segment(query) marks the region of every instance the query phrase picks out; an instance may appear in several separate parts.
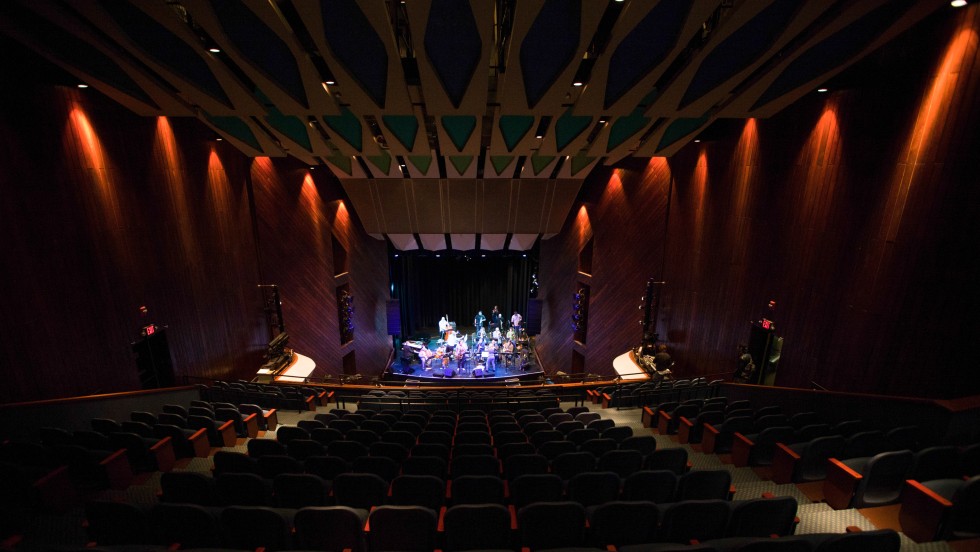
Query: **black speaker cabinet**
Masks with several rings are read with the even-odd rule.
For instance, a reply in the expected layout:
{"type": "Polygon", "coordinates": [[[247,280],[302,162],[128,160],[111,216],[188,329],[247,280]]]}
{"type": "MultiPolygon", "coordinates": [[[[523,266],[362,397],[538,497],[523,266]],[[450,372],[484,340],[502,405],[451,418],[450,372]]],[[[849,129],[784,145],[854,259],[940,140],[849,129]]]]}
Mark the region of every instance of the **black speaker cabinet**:
{"type": "Polygon", "coordinates": [[[528,299],[527,310],[526,331],[528,335],[537,335],[541,333],[542,317],[542,299],[528,299]]]}
{"type": "Polygon", "coordinates": [[[760,322],[752,322],[748,350],[756,367],[755,371],[748,383],[767,385],[774,385],[775,377],[782,346],[782,338],[775,335],[775,330],[772,326],[766,327],[760,322]]]}
{"type": "Polygon", "coordinates": [[[156,327],[155,331],[151,334],[142,337],[132,344],[132,349],[136,356],[136,361],[141,388],[148,389],[171,387],[175,385],[173,365],[167,337],[166,328],[156,327]]]}

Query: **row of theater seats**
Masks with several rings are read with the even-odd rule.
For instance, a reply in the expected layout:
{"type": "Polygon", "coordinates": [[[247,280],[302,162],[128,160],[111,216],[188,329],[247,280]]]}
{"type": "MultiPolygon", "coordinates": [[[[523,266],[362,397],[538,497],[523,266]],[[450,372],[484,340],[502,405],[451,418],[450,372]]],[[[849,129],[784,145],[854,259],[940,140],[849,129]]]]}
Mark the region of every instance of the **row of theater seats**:
{"type": "Polygon", "coordinates": [[[501,407],[543,409],[557,406],[560,400],[555,393],[547,388],[534,391],[520,389],[510,389],[501,391],[470,391],[466,390],[451,392],[420,390],[405,391],[401,390],[386,391],[382,390],[372,390],[357,397],[358,412],[383,410],[393,408],[427,409],[432,410],[443,408],[448,405],[462,405],[469,409],[478,409],[485,412],[501,407]]]}
{"type": "Polygon", "coordinates": [[[106,501],[92,501],[85,507],[90,541],[97,546],[155,544],[187,548],[224,546],[228,548],[278,550],[287,549],[375,551],[488,550],[538,550],[593,546],[602,549],[640,545],[651,548],[652,543],[687,543],[693,540],[721,544],[734,551],[760,539],[788,539],[795,529],[797,503],[792,497],[755,499],[731,503],[721,500],[687,501],[664,506],[642,501],[616,501],[590,508],[569,501],[537,502],[518,508],[489,504],[465,504],[437,510],[415,505],[384,505],[369,509],[340,506],[289,509],[252,506],[205,507],[181,503],[159,503],[146,512],[129,504],[106,501]]]}
{"type": "Polygon", "coordinates": [[[656,405],[645,409],[645,421],[656,416],[659,432],[668,434],[678,430],[678,441],[694,443],[703,432],[702,450],[711,453],[731,452],[731,462],[737,466],[772,465],[773,482],[780,484],[823,480],[823,494],[828,505],[836,509],[877,507],[901,503],[901,523],[915,540],[929,541],[941,538],[980,538],[980,446],[929,446],[937,437],[916,426],[893,427],[886,431],[871,429],[861,420],[847,420],[831,424],[812,411],[787,416],[774,406],[752,409],[746,400],[722,405],[706,400],[656,405]]]}
{"type": "Polygon", "coordinates": [[[160,500],[168,502],[185,502],[205,506],[226,505],[246,505],[292,507],[339,505],[362,508],[369,508],[385,504],[415,504],[437,509],[442,506],[479,503],[512,504],[519,507],[533,502],[569,500],[587,507],[618,500],[647,501],[660,504],[709,499],[728,500],[734,495],[728,470],[692,471],[680,477],[666,470],[641,470],[622,478],[614,472],[580,472],[564,480],[556,473],[536,473],[519,475],[510,480],[489,474],[461,476],[448,481],[435,475],[395,472],[386,474],[390,479],[355,465],[347,471],[325,473],[314,457],[296,468],[304,471],[284,471],[274,475],[249,472],[221,471],[212,477],[198,472],[167,472],[161,478],[160,500]]]}
{"type": "Polygon", "coordinates": [[[301,412],[315,410],[317,406],[326,406],[331,398],[331,392],[321,388],[296,385],[286,385],[264,384],[248,382],[227,382],[217,381],[209,386],[200,385],[199,389],[203,400],[209,402],[218,402],[236,404],[249,404],[260,405],[263,409],[294,410],[301,412]]]}
{"type": "Polygon", "coordinates": [[[598,387],[587,392],[591,401],[606,408],[639,407],[673,401],[682,401],[694,399],[706,399],[718,396],[722,380],[714,380],[709,382],[704,378],[696,378],[671,381],[646,381],[638,383],[619,383],[615,385],[598,387]]]}

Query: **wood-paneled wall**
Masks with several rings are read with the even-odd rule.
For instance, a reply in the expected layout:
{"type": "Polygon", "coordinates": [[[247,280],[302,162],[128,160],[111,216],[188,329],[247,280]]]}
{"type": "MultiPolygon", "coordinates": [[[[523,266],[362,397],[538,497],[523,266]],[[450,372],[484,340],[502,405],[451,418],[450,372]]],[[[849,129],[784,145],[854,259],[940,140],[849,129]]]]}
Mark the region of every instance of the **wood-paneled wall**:
{"type": "Polygon", "coordinates": [[[573,346],[585,352],[587,372],[611,373],[611,359],[640,341],[638,306],[645,279],[660,273],[666,281],[657,329],[671,347],[680,375],[716,374],[734,369],[737,345],[747,342],[750,321],[762,315],[769,300],[776,300],[777,333],[785,338],[777,384],[807,388],[811,381],[835,390],[941,397],[980,392],[972,347],[980,335],[976,287],[980,270],[980,188],[977,184],[980,64],[978,6],[972,6],[951,16],[939,15],[919,32],[929,36],[905,37],[854,68],[829,95],[809,97],[770,120],[748,121],[715,141],[691,145],[668,162],[654,160],[646,170],[617,170],[611,175],[593,175],[583,194],[586,216],[572,212],[561,235],[542,244],[542,285],[546,306],[539,352],[550,369],[567,369],[573,346]],[[586,347],[572,345],[568,324],[577,250],[587,226],[595,236],[589,335],[586,347]]]}
{"type": "Polygon", "coordinates": [[[369,376],[379,375],[384,367],[390,347],[390,340],[387,335],[385,303],[388,298],[388,272],[385,242],[367,236],[344,200],[344,194],[337,180],[325,170],[313,170],[290,159],[257,158],[252,162],[251,175],[257,215],[262,283],[278,285],[282,296],[284,321],[292,348],[317,362],[316,377],[343,374],[343,356],[354,350],[358,373],[369,376]],[[336,288],[348,284],[354,299],[354,340],[341,346],[336,288]],[[334,262],[334,241],[347,253],[348,273],[334,262]]]}
{"type": "Polygon", "coordinates": [[[197,122],[137,117],[94,92],[51,87],[4,89],[0,121],[0,221],[2,292],[0,296],[0,403],[136,389],[140,386],[130,344],[149,321],[168,326],[176,375],[207,378],[230,377],[258,361],[262,342],[260,298],[255,289],[256,266],[243,156],[210,140],[210,134],[197,122]],[[141,319],[138,306],[147,305],[150,316],[141,319]]]}
{"type": "Polygon", "coordinates": [[[137,117],[93,91],[44,87],[4,91],[0,120],[0,237],[2,241],[0,311],[0,403],[24,401],[139,389],[131,345],[142,326],[151,322],[167,326],[177,381],[252,378],[270,337],[259,283],[281,285],[285,320],[294,348],[317,361],[320,375],[342,373],[342,355],[355,350],[358,372],[375,376],[382,371],[390,348],[385,319],[388,279],[385,243],[367,236],[344,204],[340,184],[326,171],[314,172],[292,160],[249,159],[218,141],[196,120],[137,117]],[[355,340],[341,348],[334,289],[347,283],[355,296],[355,340]],[[337,276],[332,261],[332,239],[348,251],[348,272],[337,276]],[[137,308],[146,304],[150,316],[141,319],[137,308]]]}

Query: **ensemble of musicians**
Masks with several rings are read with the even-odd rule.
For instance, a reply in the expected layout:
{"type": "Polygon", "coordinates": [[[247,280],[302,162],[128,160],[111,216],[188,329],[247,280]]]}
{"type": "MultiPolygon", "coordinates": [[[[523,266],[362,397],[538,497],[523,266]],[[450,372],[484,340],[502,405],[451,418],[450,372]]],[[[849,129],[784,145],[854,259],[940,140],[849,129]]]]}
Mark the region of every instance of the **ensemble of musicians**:
{"type": "MultiPolygon", "coordinates": [[[[492,376],[495,372],[497,365],[525,367],[528,353],[528,340],[523,328],[523,317],[516,311],[511,315],[509,328],[495,305],[488,318],[479,310],[474,319],[474,333],[468,334],[457,331],[455,322],[450,321],[448,315],[443,316],[438,323],[439,336],[437,349],[433,350],[420,342],[405,342],[404,350],[416,353],[421,362],[424,371],[434,371],[433,375],[452,377],[459,373],[466,373],[472,365],[471,375],[475,377],[492,376]]],[[[414,354],[410,360],[414,361],[414,354]]]]}

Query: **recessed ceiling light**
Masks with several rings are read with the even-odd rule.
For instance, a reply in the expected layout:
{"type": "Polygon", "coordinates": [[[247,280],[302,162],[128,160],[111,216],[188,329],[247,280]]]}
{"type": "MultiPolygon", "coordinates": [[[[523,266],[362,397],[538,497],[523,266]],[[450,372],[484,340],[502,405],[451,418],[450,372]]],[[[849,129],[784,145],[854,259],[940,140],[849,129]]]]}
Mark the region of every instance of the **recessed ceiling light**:
{"type": "Polygon", "coordinates": [[[335,83],[336,81],[331,79],[324,82],[324,84],[328,85],[329,86],[335,85],[335,83]]]}
{"type": "Polygon", "coordinates": [[[83,83],[79,83],[77,86],[78,88],[83,89],[87,88],[90,86],[88,85],[83,83]]]}
{"type": "Polygon", "coordinates": [[[217,136],[216,141],[223,141],[223,138],[219,137],[218,138],[217,136]]]}
{"type": "Polygon", "coordinates": [[[699,139],[695,139],[694,141],[695,143],[699,143],[702,141],[699,139]]]}
{"type": "Polygon", "coordinates": [[[573,81],[573,86],[578,87],[584,86],[582,85],[585,84],[581,81],[575,81],[574,83],[573,81]]]}
{"type": "Polygon", "coordinates": [[[209,52],[214,53],[220,53],[221,51],[220,49],[216,47],[211,47],[213,48],[209,48],[209,52]]]}
{"type": "Polygon", "coordinates": [[[828,88],[818,88],[817,91],[819,93],[824,93],[828,91],[828,88]]]}
{"type": "Polygon", "coordinates": [[[963,7],[967,5],[967,0],[952,0],[950,3],[951,6],[956,8],[963,7]]]}

